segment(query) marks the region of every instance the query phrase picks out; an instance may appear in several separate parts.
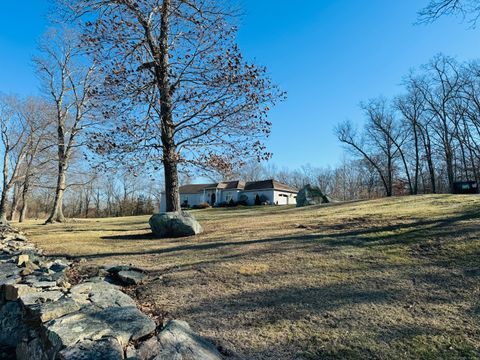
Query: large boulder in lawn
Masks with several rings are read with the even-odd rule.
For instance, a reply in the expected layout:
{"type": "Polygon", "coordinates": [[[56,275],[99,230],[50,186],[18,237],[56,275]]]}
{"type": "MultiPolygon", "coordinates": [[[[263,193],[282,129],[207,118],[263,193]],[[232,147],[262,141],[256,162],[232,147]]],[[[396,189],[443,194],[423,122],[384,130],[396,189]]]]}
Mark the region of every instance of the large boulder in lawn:
{"type": "Polygon", "coordinates": [[[165,213],[153,215],[150,219],[149,222],[153,234],[160,238],[192,236],[203,232],[203,228],[201,226],[191,214],[187,212],[168,212],[170,213],[165,213]]]}
{"type": "Polygon", "coordinates": [[[297,195],[296,204],[297,207],[302,207],[306,206],[317,205],[325,203],[329,203],[329,200],[327,196],[323,194],[323,192],[318,187],[307,185],[301,189],[297,195]]]}

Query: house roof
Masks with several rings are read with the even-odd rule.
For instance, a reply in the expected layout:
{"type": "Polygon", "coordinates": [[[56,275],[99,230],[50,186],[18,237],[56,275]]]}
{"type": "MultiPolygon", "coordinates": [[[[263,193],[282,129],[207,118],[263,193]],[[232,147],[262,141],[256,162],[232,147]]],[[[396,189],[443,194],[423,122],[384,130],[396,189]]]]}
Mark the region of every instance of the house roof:
{"type": "Polygon", "coordinates": [[[220,189],[243,189],[245,185],[246,184],[242,181],[230,181],[228,182],[224,182],[218,183],[217,188],[220,189]]]}
{"type": "Polygon", "coordinates": [[[291,192],[298,192],[298,190],[272,179],[268,180],[266,180],[251,182],[247,182],[244,189],[246,191],[256,190],[269,189],[281,190],[291,192]]]}
{"type": "Polygon", "coordinates": [[[180,193],[192,194],[197,193],[203,192],[204,189],[211,188],[216,188],[217,184],[190,184],[188,185],[184,185],[179,188],[180,193]]]}
{"type": "Polygon", "coordinates": [[[185,185],[180,187],[180,193],[187,194],[191,194],[200,193],[207,189],[219,189],[223,190],[234,189],[249,191],[256,190],[272,189],[285,191],[292,192],[298,192],[298,190],[272,179],[268,180],[256,181],[252,182],[236,181],[223,182],[210,184],[195,184],[185,185]]]}

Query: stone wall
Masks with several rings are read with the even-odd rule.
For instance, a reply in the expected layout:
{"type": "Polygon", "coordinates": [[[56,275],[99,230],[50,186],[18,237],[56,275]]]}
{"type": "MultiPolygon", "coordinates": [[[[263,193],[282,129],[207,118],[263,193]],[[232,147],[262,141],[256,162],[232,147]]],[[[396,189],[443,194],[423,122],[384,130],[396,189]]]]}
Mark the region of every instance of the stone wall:
{"type": "Polygon", "coordinates": [[[157,327],[154,321],[138,309],[134,300],[121,291],[121,284],[135,284],[144,280],[146,275],[140,271],[121,266],[100,270],[99,275],[72,286],[69,281],[68,271],[73,264],[66,259],[53,259],[43,256],[41,251],[28,242],[24,235],[11,227],[0,227],[0,359],[42,360],[59,359],[129,359],[133,360],[168,359],[222,359],[221,355],[216,348],[193,332],[187,323],[173,320],[161,327],[157,327]]]}

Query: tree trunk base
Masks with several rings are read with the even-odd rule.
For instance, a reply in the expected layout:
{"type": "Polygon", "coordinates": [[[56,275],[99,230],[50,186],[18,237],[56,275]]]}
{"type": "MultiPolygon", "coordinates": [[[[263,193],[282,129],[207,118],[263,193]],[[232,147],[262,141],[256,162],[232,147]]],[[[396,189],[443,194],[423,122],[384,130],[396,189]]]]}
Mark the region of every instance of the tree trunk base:
{"type": "Polygon", "coordinates": [[[45,221],[44,225],[52,224],[57,223],[64,223],[66,222],[66,218],[62,217],[62,218],[57,217],[55,218],[50,218],[45,221]]]}

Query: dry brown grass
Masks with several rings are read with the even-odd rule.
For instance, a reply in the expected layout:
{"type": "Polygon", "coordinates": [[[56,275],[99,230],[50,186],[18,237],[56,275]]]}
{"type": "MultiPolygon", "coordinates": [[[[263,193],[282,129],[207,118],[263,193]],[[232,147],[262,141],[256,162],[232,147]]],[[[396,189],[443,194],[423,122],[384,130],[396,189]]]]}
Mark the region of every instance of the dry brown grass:
{"type": "Polygon", "coordinates": [[[140,300],[170,317],[184,319],[203,335],[211,339],[231,358],[242,359],[480,359],[480,197],[438,195],[399,198],[299,209],[285,207],[201,210],[193,213],[204,225],[205,233],[194,238],[157,240],[149,236],[148,217],[90,220],[47,226],[32,222],[22,225],[33,241],[51,255],[67,255],[86,258],[89,264],[130,264],[150,270],[151,281],[137,290],[140,300]]]}

